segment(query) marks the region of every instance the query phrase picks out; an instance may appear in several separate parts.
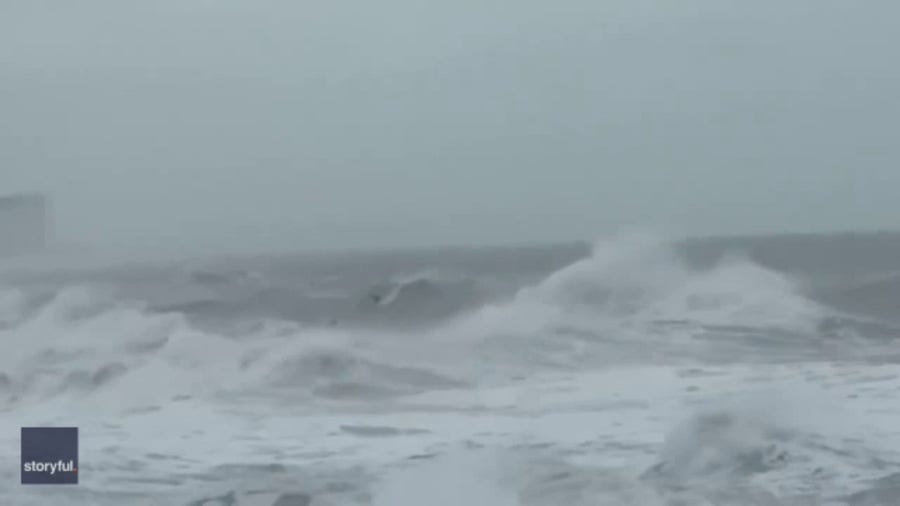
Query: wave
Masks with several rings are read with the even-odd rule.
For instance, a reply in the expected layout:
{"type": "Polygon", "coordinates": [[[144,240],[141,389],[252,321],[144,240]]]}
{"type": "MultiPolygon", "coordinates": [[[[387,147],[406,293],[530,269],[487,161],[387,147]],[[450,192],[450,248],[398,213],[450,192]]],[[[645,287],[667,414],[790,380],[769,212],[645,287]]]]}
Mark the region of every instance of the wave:
{"type": "Polygon", "coordinates": [[[812,330],[824,311],[821,307],[805,296],[799,284],[782,274],[759,266],[740,256],[727,257],[709,269],[697,270],[689,268],[676,254],[668,243],[643,236],[637,236],[596,243],[592,256],[553,275],[534,289],[522,293],[523,297],[536,299],[572,311],[585,310],[609,317],[645,321],[686,321],[709,325],[726,325],[783,328],[804,331],[812,330]]]}
{"type": "Polygon", "coordinates": [[[280,389],[307,388],[313,395],[326,398],[356,399],[372,399],[414,394],[429,390],[463,387],[466,383],[420,367],[394,365],[361,357],[342,349],[308,349],[281,359],[268,370],[266,375],[267,385],[280,389]]]}
{"type": "Polygon", "coordinates": [[[492,286],[469,277],[441,274],[434,272],[424,272],[411,275],[392,277],[365,287],[329,287],[307,280],[297,281],[292,284],[280,280],[268,281],[258,274],[252,284],[244,274],[211,278],[205,273],[199,283],[192,274],[189,281],[202,287],[200,291],[184,288],[180,292],[196,294],[178,302],[163,301],[151,305],[151,311],[162,313],[182,313],[197,323],[219,323],[232,324],[250,319],[277,319],[317,326],[348,326],[360,329],[378,327],[397,329],[433,325],[480,306],[492,297],[492,286]]]}
{"type": "Polygon", "coordinates": [[[816,297],[823,302],[843,311],[859,315],[864,315],[884,319],[888,321],[898,321],[897,315],[900,314],[900,272],[889,272],[855,278],[837,283],[827,284],[816,289],[816,297]]]}
{"type": "Polygon", "coordinates": [[[265,289],[230,294],[232,298],[162,307],[120,299],[114,290],[93,286],[69,286],[48,297],[11,289],[0,291],[0,338],[9,351],[0,358],[1,388],[10,403],[67,395],[85,395],[114,402],[119,398],[150,405],[184,397],[256,394],[318,398],[385,398],[435,389],[463,387],[495,374],[520,375],[536,368],[568,368],[582,363],[703,358],[714,352],[718,360],[739,359],[748,349],[766,359],[789,360],[793,353],[820,350],[825,327],[838,325],[831,310],[807,296],[805,287],[794,279],[736,255],[704,268],[689,266],[667,241],[633,234],[596,242],[590,255],[506,296],[491,292],[472,277],[421,272],[390,280],[340,298],[315,297],[297,288],[278,287],[256,274],[253,286],[269,283],[265,289]],[[197,324],[197,314],[228,314],[243,324],[224,329],[197,324]]]}
{"type": "Polygon", "coordinates": [[[481,306],[489,297],[487,291],[475,280],[463,277],[453,278],[426,273],[393,280],[373,286],[359,302],[353,319],[371,324],[372,322],[393,323],[404,322],[408,324],[413,323],[435,324],[481,306]]]}
{"type": "Polygon", "coordinates": [[[762,267],[744,258],[733,256],[705,269],[691,268],[679,257],[669,243],[651,237],[638,235],[618,237],[596,243],[590,256],[552,274],[537,284],[521,289],[506,302],[490,304],[456,322],[454,331],[482,338],[494,335],[557,336],[563,334],[584,339],[615,339],[625,336],[650,344],[655,338],[672,339],[680,333],[693,335],[703,331],[755,332],[760,334],[815,337],[830,311],[807,296],[801,284],[785,275],[762,267]]]}
{"type": "Polygon", "coordinates": [[[661,462],[649,470],[645,476],[654,478],[677,479],[740,476],[765,473],[786,466],[791,458],[784,445],[790,440],[790,432],[759,416],[738,411],[718,410],[697,414],[675,428],[667,438],[662,451],[661,462]]]}
{"type": "Polygon", "coordinates": [[[119,302],[102,291],[82,286],[65,288],[36,310],[24,311],[19,292],[6,292],[4,309],[8,326],[0,329],[0,338],[7,350],[0,359],[0,404],[20,405],[72,396],[90,405],[128,409],[160,405],[177,400],[194,398],[221,399],[250,395],[262,398],[281,397],[320,399],[369,399],[411,394],[426,390],[464,386],[460,380],[431,369],[392,362],[388,354],[364,348],[366,339],[378,341],[376,333],[361,334],[330,329],[305,328],[280,321],[269,321],[249,334],[234,336],[207,331],[194,325],[183,314],[150,312],[144,306],[119,302]]]}

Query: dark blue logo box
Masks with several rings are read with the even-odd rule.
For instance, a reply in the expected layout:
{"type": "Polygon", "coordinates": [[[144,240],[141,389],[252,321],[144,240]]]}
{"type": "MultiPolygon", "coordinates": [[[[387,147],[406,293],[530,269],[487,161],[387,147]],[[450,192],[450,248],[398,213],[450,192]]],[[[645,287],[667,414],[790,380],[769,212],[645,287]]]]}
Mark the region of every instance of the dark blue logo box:
{"type": "Polygon", "coordinates": [[[37,428],[21,428],[21,484],[78,484],[78,429],[74,427],[37,428]]]}

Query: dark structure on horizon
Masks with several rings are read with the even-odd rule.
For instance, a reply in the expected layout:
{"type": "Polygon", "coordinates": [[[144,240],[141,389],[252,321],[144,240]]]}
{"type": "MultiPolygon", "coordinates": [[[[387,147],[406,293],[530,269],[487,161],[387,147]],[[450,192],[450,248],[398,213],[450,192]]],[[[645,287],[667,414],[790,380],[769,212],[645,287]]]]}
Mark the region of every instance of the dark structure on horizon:
{"type": "Polygon", "coordinates": [[[41,251],[45,248],[49,239],[49,202],[46,196],[39,194],[17,194],[6,196],[0,196],[0,256],[8,256],[19,255],[41,251]]]}

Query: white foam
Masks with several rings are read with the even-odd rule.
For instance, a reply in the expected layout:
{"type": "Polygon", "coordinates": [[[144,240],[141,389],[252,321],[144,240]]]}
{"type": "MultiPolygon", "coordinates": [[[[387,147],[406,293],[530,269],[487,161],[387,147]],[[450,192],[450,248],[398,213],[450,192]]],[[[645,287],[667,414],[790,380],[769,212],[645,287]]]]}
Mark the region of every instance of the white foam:
{"type": "Polygon", "coordinates": [[[503,506],[519,506],[517,491],[507,482],[508,463],[498,455],[487,452],[459,452],[444,455],[423,465],[400,469],[393,472],[375,488],[373,506],[417,506],[426,504],[436,506],[480,505],[503,506]]]}
{"type": "MultiPolygon", "coordinates": [[[[235,463],[292,465],[289,475],[312,469],[323,491],[334,474],[361,467],[374,482],[364,484],[378,505],[439,504],[442,500],[475,505],[608,505],[741,504],[739,494],[837,496],[884,472],[878,462],[900,461],[900,410],[889,404],[900,385],[899,367],[795,362],[789,365],[693,365],[695,372],[660,363],[651,354],[658,340],[676,341],[679,331],[653,332],[658,320],[686,320],[698,324],[808,329],[820,313],[792,280],[738,258],[698,272],[679,262],[665,243],[643,237],[599,242],[591,257],[563,269],[511,298],[423,334],[304,328],[273,322],[238,340],[194,327],[180,315],[154,314],[137,305],[120,303],[94,287],[69,287],[39,310],[25,314],[23,294],[7,290],[0,306],[13,324],[0,330],[5,349],[0,368],[13,382],[0,408],[15,415],[0,417],[0,447],[14,454],[19,425],[62,424],[82,426],[86,486],[95,491],[138,490],[151,494],[168,491],[186,502],[240,487],[232,482],[129,482],[125,479],[170,479],[193,474],[213,479],[215,466],[235,463]],[[780,465],[776,451],[760,478],[740,475],[738,463],[774,444],[788,456],[780,465]],[[678,481],[681,492],[657,486],[639,477],[661,461],[678,469],[665,477],[678,481]],[[720,432],[705,435],[696,420],[705,413],[726,413],[732,421],[720,432]],[[630,342],[643,359],[624,362],[617,351],[630,342]],[[106,466],[94,457],[108,451],[112,462],[139,462],[140,467],[106,466]],[[353,395],[355,386],[371,387],[378,395],[353,395]],[[738,470],[725,478],[709,470],[730,467],[738,470]],[[347,427],[388,428],[382,431],[347,431],[347,427]],[[773,442],[772,429],[789,434],[773,442]],[[148,453],[178,458],[152,459],[148,453]],[[733,494],[718,502],[715,494],[733,494]]],[[[15,505],[26,491],[0,487],[0,499],[15,505]]],[[[254,484],[262,488],[286,486],[275,476],[254,484]]],[[[17,470],[4,463],[0,474],[13,476],[17,470]]]]}
{"type": "Polygon", "coordinates": [[[781,274],[756,265],[746,259],[730,258],[708,269],[697,270],[690,268],[675,255],[669,243],[644,236],[627,236],[598,242],[591,256],[553,273],[540,283],[520,290],[511,300],[486,306],[432,333],[438,340],[484,342],[500,337],[519,351],[510,350],[511,357],[535,343],[543,343],[546,349],[538,350],[549,358],[568,335],[579,339],[579,347],[564,351],[568,358],[557,357],[556,362],[577,361],[586,356],[608,356],[614,362],[643,349],[646,360],[654,360],[655,344],[673,345],[680,342],[682,354],[702,344],[691,340],[696,333],[712,327],[756,329],[763,332],[774,330],[808,336],[812,347],[819,322],[829,312],[804,296],[798,283],[781,274]],[[683,327],[659,327],[665,322],[681,322],[683,327]],[[518,344],[511,344],[510,337],[518,337],[518,344]]]}

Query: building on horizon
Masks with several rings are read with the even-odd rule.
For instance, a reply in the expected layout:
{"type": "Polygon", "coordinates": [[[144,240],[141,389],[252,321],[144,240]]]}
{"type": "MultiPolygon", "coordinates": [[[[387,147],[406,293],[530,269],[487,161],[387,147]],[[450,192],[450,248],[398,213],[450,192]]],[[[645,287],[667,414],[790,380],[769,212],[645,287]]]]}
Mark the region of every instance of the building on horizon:
{"type": "Polygon", "coordinates": [[[35,193],[0,196],[0,256],[8,256],[32,253],[41,251],[46,247],[49,240],[50,216],[50,209],[49,199],[44,195],[35,193]]]}

